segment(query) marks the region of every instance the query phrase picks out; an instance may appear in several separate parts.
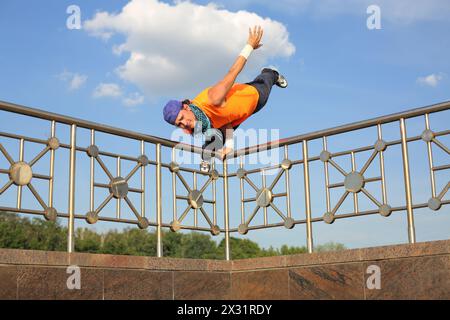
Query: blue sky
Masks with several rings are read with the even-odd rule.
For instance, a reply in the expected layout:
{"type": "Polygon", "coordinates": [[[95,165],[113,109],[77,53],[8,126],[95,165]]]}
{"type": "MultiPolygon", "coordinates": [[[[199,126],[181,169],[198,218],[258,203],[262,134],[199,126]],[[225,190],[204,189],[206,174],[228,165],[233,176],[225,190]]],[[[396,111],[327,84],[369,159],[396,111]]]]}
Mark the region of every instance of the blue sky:
{"type": "MultiPolygon", "coordinates": [[[[420,20],[405,24],[382,20],[382,30],[368,30],[366,26],[367,15],[362,5],[360,14],[345,13],[322,17],[311,16],[308,11],[295,14],[282,10],[277,10],[249,1],[247,6],[232,5],[229,11],[246,10],[283,23],[289,32],[289,41],[296,46],[296,53],[288,58],[275,59],[268,62],[279,67],[290,81],[290,89],[283,91],[275,89],[268,108],[248,121],[246,127],[281,128],[280,136],[289,136],[416,107],[431,104],[449,99],[450,79],[450,63],[447,57],[450,41],[447,36],[450,21],[420,20]],[[418,84],[417,78],[442,73],[444,78],[434,87],[418,84]],[[330,113],[332,117],[321,117],[330,113]]],[[[93,91],[101,83],[118,83],[126,93],[141,92],[136,84],[124,81],[113,71],[127,60],[126,55],[117,56],[112,53],[112,46],[121,42],[121,34],[107,43],[91,36],[85,30],[70,30],[66,29],[67,7],[75,2],[67,1],[46,1],[46,4],[21,1],[2,1],[0,9],[2,46],[0,68],[7,77],[2,77],[0,93],[3,100],[9,101],[123,127],[131,122],[137,131],[171,137],[172,128],[160,121],[159,115],[166,97],[147,98],[145,103],[133,108],[124,108],[120,100],[92,98],[93,91]],[[57,76],[66,71],[87,76],[87,81],[80,89],[70,91],[67,84],[57,76]]],[[[119,12],[127,1],[79,1],[83,21],[92,18],[97,11],[119,12]]],[[[222,68],[228,68],[231,62],[227,60],[222,68]]],[[[198,87],[198,93],[204,88],[198,87]]]]}
{"type": "MultiPolygon", "coordinates": [[[[212,21],[194,21],[201,32],[198,44],[193,37],[185,44],[183,29],[173,33],[160,31],[164,36],[173,35],[169,40],[156,37],[160,30],[153,30],[151,43],[134,28],[133,21],[113,21],[114,14],[119,14],[128,1],[76,1],[48,0],[44,1],[3,0],[0,4],[0,71],[0,100],[11,102],[162,137],[170,138],[174,130],[161,119],[162,106],[168,98],[182,99],[201,91],[229,68],[239,50],[245,43],[247,29],[243,28],[241,37],[215,30],[212,21]],[[118,70],[129,62],[131,52],[158,53],[160,43],[172,44],[180,64],[184,59],[198,63],[196,55],[208,62],[193,69],[186,68],[187,74],[166,74],[164,69],[159,70],[157,62],[151,70],[129,68],[122,74],[118,70]],[[70,30],[66,27],[67,7],[74,4],[81,8],[82,30],[70,30]],[[111,21],[106,26],[94,16],[99,12],[108,13],[111,21]],[[225,38],[215,39],[208,48],[208,32],[217,33],[225,38]],[[108,41],[93,33],[114,30],[108,41]],[[120,54],[114,53],[123,42],[130,46],[120,54]],[[83,25],[90,20],[90,26],[83,25]]],[[[217,1],[219,10],[225,10],[235,17],[240,9],[265,20],[274,31],[270,36],[273,42],[266,43],[267,51],[253,53],[249,66],[238,80],[244,81],[255,76],[260,68],[268,64],[277,66],[290,82],[286,91],[275,87],[266,109],[246,121],[242,128],[280,129],[280,137],[286,137],[445,101],[450,99],[450,37],[450,7],[447,1],[399,1],[393,4],[388,1],[378,1],[381,9],[382,30],[369,30],[366,25],[368,4],[377,4],[377,1],[290,1],[217,1]],[[275,30],[288,37],[282,41],[276,38],[275,30]],[[295,47],[295,53],[286,49],[288,45],[295,47]]],[[[1,131],[14,130],[20,122],[3,122],[0,118],[1,131]]],[[[436,117],[436,125],[445,126],[449,119],[447,111],[445,118],[436,117]]],[[[191,1],[193,7],[206,5],[210,1],[191,1]]],[[[265,246],[272,244],[261,236],[257,239],[265,246]]],[[[188,29],[195,26],[181,23],[181,27],[188,29]]],[[[365,239],[367,245],[377,242],[365,239]]],[[[173,7],[180,5],[168,2],[173,7]]]]}

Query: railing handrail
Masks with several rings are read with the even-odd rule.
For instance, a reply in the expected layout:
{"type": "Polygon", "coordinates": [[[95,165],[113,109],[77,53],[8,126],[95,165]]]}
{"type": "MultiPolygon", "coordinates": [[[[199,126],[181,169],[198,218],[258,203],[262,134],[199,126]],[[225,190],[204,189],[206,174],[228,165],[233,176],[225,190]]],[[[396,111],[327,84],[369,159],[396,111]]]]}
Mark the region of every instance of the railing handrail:
{"type": "Polygon", "coordinates": [[[196,153],[202,153],[202,149],[196,146],[178,142],[171,140],[123,129],[110,126],[63,115],[35,108],[27,107],[20,105],[3,101],[0,100],[0,110],[24,115],[65,124],[70,125],[74,124],[78,127],[89,129],[93,129],[99,132],[107,133],[137,140],[141,140],[155,144],[161,144],[162,146],[184,150],[196,153]]]}
{"type": "Polygon", "coordinates": [[[340,126],[304,134],[265,143],[236,150],[234,153],[229,155],[228,158],[233,158],[271,149],[276,148],[280,148],[285,146],[299,143],[307,139],[307,141],[342,133],[348,132],[373,126],[380,124],[384,124],[403,119],[411,118],[425,114],[428,114],[450,109],[450,101],[446,101],[444,102],[423,107],[412,109],[405,111],[375,118],[356,122],[340,126]]]}
{"type": "MultiPolygon", "coordinates": [[[[392,114],[369,119],[331,128],[281,139],[236,150],[227,156],[228,159],[251,154],[257,152],[278,148],[310,140],[365,128],[380,124],[384,124],[425,114],[428,114],[450,109],[450,101],[446,101],[440,103],[408,110],[392,114]]],[[[154,136],[139,133],[97,123],[67,116],[35,108],[32,108],[0,100],[0,110],[17,113],[42,119],[66,124],[70,125],[74,124],[80,127],[133,139],[140,140],[169,147],[201,154],[203,149],[196,146],[154,136]]]]}

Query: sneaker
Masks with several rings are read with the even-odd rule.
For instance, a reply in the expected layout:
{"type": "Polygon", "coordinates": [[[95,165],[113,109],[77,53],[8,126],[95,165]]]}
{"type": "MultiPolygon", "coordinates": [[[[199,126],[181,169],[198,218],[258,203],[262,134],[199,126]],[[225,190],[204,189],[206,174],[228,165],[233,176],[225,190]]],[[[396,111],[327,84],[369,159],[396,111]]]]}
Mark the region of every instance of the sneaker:
{"type": "Polygon", "coordinates": [[[264,70],[269,70],[274,71],[278,74],[278,78],[275,84],[279,87],[282,88],[286,88],[288,85],[288,83],[285,77],[279,73],[279,72],[276,68],[272,67],[264,67],[261,72],[264,72],[264,70]]]}
{"type": "Polygon", "coordinates": [[[288,85],[288,83],[286,79],[283,75],[279,74],[279,77],[276,83],[277,86],[281,88],[286,88],[288,85]]]}

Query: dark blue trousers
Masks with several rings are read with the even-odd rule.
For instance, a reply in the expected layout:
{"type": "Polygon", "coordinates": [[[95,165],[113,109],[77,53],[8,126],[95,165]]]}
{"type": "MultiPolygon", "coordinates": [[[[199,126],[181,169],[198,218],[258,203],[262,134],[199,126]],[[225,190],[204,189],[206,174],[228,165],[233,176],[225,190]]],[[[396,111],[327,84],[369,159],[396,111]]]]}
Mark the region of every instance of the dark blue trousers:
{"type": "Polygon", "coordinates": [[[253,114],[259,112],[266,104],[270,95],[272,87],[278,79],[279,74],[275,71],[270,69],[263,69],[260,75],[258,75],[252,82],[246,83],[256,88],[259,94],[259,98],[257,106],[253,114]]]}

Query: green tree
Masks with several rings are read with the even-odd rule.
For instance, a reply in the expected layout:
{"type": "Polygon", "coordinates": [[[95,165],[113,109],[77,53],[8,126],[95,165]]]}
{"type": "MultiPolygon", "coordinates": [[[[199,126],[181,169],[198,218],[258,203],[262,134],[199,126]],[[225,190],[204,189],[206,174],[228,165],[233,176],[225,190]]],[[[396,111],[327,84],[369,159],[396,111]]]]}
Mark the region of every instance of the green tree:
{"type": "MultiPolygon", "coordinates": [[[[0,212],[0,248],[9,248],[56,251],[65,251],[67,247],[67,228],[63,227],[56,222],[48,222],[43,219],[23,217],[13,213],[0,212]]],[[[84,228],[78,228],[75,232],[75,248],[77,252],[102,253],[124,255],[156,256],[157,237],[155,232],[133,228],[127,228],[121,231],[111,230],[103,234],[84,228]]],[[[225,239],[218,244],[209,235],[196,232],[185,233],[162,232],[164,256],[168,257],[206,259],[225,259],[225,239]]],[[[266,249],[260,248],[258,244],[250,240],[230,237],[231,254],[233,259],[240,259],[307,253],[306,247],[292,247],[284,245],[279,249],[271,247],[266,249]]],[[[329,242],[315,247],[316,252],[343,250],[345,246],[339,243],[329,242]]]]}
{"type": "Polygon", "coordinates": [[[318,245],[314,248],[315,252],[321,252],[338,251],[345,250],[346,248],[344,244],[332,242],[328,242],[320,245],[318,245]]]}
{"type": "Polygon", "coordinates": [[[61,227],[57,222],[51,222],[40,219],[34,218],[31,223],[31,234],[29,233],[29,237],[30,249],[38,250],[59,251],[65,251],[67,247],[67,232],[66,228],[61,227]]]}
{"type": "Polygon", "coordinates": [[[157,238],[155,233],[149,233],[148,231],[135,228],[128,228],[123,232],[128,249],[127,254],[133,255],[154,256],[156,255],[157,238]]]}
{"type": "Polygon", "coordinates": [[[283,245],[280,249],[280,254],[283,255],[301,254],[307,252],[307,248],[305,247],[292,247],[285,245],[283,245]]]}
{"type": "Polygon", "coordinates": [[[112,230],[105,234],[104,239],[104,243],[101,250],[101,253],[110,254],[116,254],[120,255],[120,254],[124,255],[129,254],[127,245],[126,240],[122,233],[121,233],[116,230],[112,230]]]}
{"type": "Polygon", "coordinates": [[[101,251],[102,240],[102,236],[98,234],[94,231],[92,231],[86,228],[77,228],[75,235],[75,251],[80,252],[93,253],[97,253],[101,251]]]}
{"type": "Polygon", "coordinates": [[[184,258],[209,259],[217,259],[217,247],[216,243],[212,240],[210,236],[205,234],[201,234],[197,232],[193,232],[188,234],[184,234],[181,239],[181,257],[184,258]]]}
{"type": "Polygon", "coordinates": [[[184,235],[184,234],[180,233],[170,232],[163,232],[163,248],[164,256],[176,258],[182,258],[183,256],[182,243],[184,235]]]}
{"type": "Polygon", "coordinates": [[[48,222],[41,219],[34,218],[30,220],[27,218],[23,218],[16,214],[2,212],[0,215],[0,247],[5,248],[27,249],[34,250],[40,250],[63,251],[66,249],[67,237],[66,229],[54,222],[48,222]]]}
{"type": "Polygon", "coordinates": [[[20,217],[12,213],[0,212],[0,246],[3,248],[20,248],[24,249],[28,248],[27,241],[26,229],[31,227],[29,220],[21,221],[20,217]]]}
{"type": "Polygon", "coordinates": [[[154,234],[149,234],[147,231],[133,228],[127,228],[120,232],[116,230],[112,230],[103,235],[102,234],[103,241],[103,245],[100,250],[101,253],[110,254],[152,256],[156,255],[156,238],[154,234]]]}
{"type": "MultiPolygon", "coordinates": [[[[258,244],[248,239],[241,239],[230,237],[230,246],[232,259],[242,259],[258,257],[265,256],[258,244]]],[[[218,253],[222,259],[224,257],[225,247],[225,238],[220,243],[218,247],[218,253]]]]}

